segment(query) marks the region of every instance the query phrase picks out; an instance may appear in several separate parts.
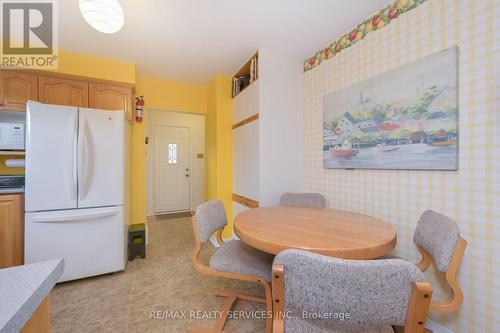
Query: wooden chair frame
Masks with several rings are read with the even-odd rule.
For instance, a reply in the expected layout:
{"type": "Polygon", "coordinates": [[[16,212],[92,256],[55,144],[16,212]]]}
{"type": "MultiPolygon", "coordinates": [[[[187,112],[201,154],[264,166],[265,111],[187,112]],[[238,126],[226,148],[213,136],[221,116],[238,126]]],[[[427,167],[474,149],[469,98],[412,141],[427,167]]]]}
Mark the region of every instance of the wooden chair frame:
{"type": "MultiPolygon", "coordinates": [[[[199,256],[201,251],[202,243],[199,234],[199,230],[195,216],[192,216],[192,223],[195,240],[195,248],[192,257],[192,262],[195,269],[200,273],[213,276],[243,281],[254,282],[261,285],[264,289],[266,298],[262,298],[251,295],[233,292],[229,290],[219,289],[215,290],[215,295],[218,296],[228,297],[228,301],[224,304],[221,317],[217,319],[213,328],[207,328],[196,326],[190,328],[188,332],[193,333],[229,333],[223,330],[229,313],[238,299],[265,304],[267,313],[272,313],[272,297],[270,284],[262,278],[256,276],[218,271],[207,266],[202,263],[199,256]]],[[[272,333],[272,318],[270,315],[266,320],[266,333],[272,333]]],[[[224,243],[222,237],[222,229],[216,231],[216,238],[221,247],[224,243]]]]}
{"type": "MultiPolygon", "coordinates": [[[[430,312],[449,313],[457,311],[463,303],[464,296],[461,288],[456,279],[457,272],[461,262],[467,243],[465,239],[459,238],[450,264],[447,271],[443,273],[445,279],[451,290],[451,294],[448,299],[440,302],[431,301],[430,308],[430,312]]],[[[423,272],[427,270],[433,260],[432,256],[427,251],[418,245],[417,247],[422,256],[421,261],[417,265],[419,269],[423,272]]]]}
{"type": "MultiPolygon", "coordinates": [[[[409,300],[405,324],[405,327],[394,327],[395,331],[399,333],[414,333],[433,332],[425,328],[425,323],[428,317],[429,309],[432,296],[432,287],[430,283],[426,282],[413,282],[411,286],[411,292],[409,300]]],[[[273,265],[272,286],[273,310],[273,333],[285,333],[284,329],[285,325],[284,321],[285,297],[285,270],[284,265],[273,265]]]]}

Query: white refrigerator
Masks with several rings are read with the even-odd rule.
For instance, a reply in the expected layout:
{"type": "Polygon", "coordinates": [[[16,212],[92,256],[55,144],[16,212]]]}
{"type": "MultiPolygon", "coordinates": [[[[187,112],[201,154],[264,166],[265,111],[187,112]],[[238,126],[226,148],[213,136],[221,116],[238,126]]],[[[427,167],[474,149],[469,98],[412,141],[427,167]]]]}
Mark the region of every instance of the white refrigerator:
{"type": "Polygon", "coordinates": [[[125,156],[125,120],[123,111],[109,111],[27,102],[26,136],[25,233],[25,264],[64,257],[65,270],[59,282],[123,270],[126,263],[126,230],[124,220],[125,156]]]}

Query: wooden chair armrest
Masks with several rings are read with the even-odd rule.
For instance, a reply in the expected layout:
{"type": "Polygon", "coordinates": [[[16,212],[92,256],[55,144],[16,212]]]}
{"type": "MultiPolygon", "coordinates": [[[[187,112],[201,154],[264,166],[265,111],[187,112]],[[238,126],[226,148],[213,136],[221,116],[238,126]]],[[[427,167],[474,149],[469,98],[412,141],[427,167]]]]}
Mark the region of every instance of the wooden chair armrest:
{"type": "Polygon", "coordinates": [[[419,246],[417,246],[417,248],[421,254],[422,258],[420,262],[416,264],[421,271],[423,272],[426,270],[427,270],[431,263],[432,262],[431,257],[427,251],[421,247],[419,246]]]}
{"type": "Polygon", "coordinates": [[[223,228],[219,230],[216,233],[216,237],[217,241],[220,246],[223,246],[225,243],[222,237],[222,234],[224,229],[223,228]]]}
{"type": "Polygon", "coordinates": [[[411,286],[411,292],[408,305],[404,331],[404,333],[423,333],[425,329],[425,324],[427,320],[432,296],[432,287],[430,283],[426,282],[413,282],[411,286]]]}
{"type": "Polygon", "coordinates": [[[284,287],[284,266],[282,265],[274,264],[272,267],[272,289],[273,311],[273,333],[284,333],[284,308],[285,302],[284,287]]]}

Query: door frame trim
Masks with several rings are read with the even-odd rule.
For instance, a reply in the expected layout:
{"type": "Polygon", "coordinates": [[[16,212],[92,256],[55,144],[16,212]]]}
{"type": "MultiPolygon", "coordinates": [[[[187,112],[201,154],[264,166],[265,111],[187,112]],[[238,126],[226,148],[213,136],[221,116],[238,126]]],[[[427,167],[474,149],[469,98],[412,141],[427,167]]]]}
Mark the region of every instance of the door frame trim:
{"type": "Polygon", "coordinates": [[[198,113],[173,111],[172,110],[145,108],[145,139],[149,138],[148,144],[145,144],[146,164],[146,182],[147,216],[160,215],[154,212],[154,137],[154,129],[155,125],[161,125],[177,127],[190,127],[190,170],[191,174],[190,189],[190,209],[185,211],[174,211],[161,214],[166,214],[193,211],[204,199],[205,195],[205,125],[206,115],[198,113]],[[179,118],[179,122],[176,120],[162,121],[158,115],[168,115],[174,118],[179,118]],[[202,153],[204,158],[200,160],[196,158],[196,153],[202,153]],[[202,132],[196,135],[198,126],[202,132]],[[190,124],[185,126],[187,119],[190,119],[190,124]],[[180,122],[181,117],[186,121],[180,122]],[[195,163],[196,167],[197,172],[195,172],[195,163]],[[195,191],[200,193],[196,195],[195,191]]]}

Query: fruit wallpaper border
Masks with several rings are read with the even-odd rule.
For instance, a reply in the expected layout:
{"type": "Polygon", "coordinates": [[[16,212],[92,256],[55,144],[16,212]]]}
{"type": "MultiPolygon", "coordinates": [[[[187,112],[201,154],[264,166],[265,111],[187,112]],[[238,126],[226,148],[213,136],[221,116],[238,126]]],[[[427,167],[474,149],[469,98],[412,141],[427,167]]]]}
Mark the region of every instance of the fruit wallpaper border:
{"type": "Polygon", "coordinates": [[[331,58],[343,50],[353,45],[363,39],[369,33],[381,29],[396,19],[402,14],[407,12],[415,8],[428,0],[397,0],[393,3],[388,5],[369,18],[365,20],[356,27],[328,46],[315,54],[304,62],[304,73],[318,66],[323,61],[331,58]]]}

